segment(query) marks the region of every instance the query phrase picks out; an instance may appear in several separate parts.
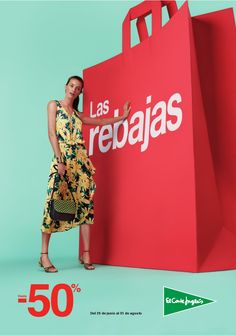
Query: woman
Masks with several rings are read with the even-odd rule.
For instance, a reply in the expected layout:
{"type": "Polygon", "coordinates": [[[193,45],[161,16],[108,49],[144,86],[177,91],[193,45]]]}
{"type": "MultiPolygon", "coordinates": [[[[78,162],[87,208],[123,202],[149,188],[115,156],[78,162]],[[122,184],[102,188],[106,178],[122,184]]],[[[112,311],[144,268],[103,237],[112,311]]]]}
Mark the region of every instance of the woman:
{"type": "Polygon", "coordinates": [[[46,200],[43,215],[43,222],[41,227],[42,235],[42,250],[39,265],[43,267],[46,272],[59,272],[56,268],[50,261],[48,257],[48,249],[51,233],[58,232],[63,232],[75,227],[80,226],[85,250],[80,257],[81,264],[84,264],[85,269],[92,270],[96,268],[91,264],[89,253],[90,231],[90,224],[93,224],[94,218],[94,213],[93,198],[96,188],[93,176],[96,170],[88,156],[82,133],[82,124],[99,125],[111,124],[125,119],[129,114],[130,108],[130,102],[128,101],[123,105],[124,112],[123,116],[99,119],[89,117],[78,111],[79,96],[83,91],[84,82],[82,78],[78,76],[71,76],[67,81],[65,88],[65,95],[64,100],[50,100],[47,107],[48,113],[48,136],[54,152],[50,168],[46,200]],[[76,218],[72,221],[58,221],[51,218],[49,212],[49,202],[52,196],[52,190],[59,190],[53,193],[59,197],[69,198],[72,194],[76,202],[76,218]],[[70,190],[68,190],[66,180],[62,181],[64,176],[68,177],[70,184],[70,190]]]}

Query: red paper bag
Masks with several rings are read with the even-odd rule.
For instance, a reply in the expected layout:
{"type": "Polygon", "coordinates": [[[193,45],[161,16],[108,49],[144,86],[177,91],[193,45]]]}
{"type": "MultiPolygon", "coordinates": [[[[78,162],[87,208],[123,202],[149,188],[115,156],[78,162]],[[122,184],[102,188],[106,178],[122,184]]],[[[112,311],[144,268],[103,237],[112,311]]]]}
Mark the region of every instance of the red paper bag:
{"type": "MultiPolygon", "coordinates": [[[[95,223],[91,228],[90,256],[94,263],[111,265],[196,272],[229,269],[236,269],[236,172],[236,141],[234,128],[236,123],[236,115],[234,106],[236,69],[235,64],[236,55],[234,14],[231,8],[197,16],[191,18],[187,0],[178,10],[175,1],[144,1],[129,10],[122,27],[122,53],[103,62],[83,70],[84,86],[83,110],[86,115],[96,118],[110,118],[123,115],[123,105],[127,100],[131,101],[131,111],[129,117],[124,121],[101,126],[84,126],[83,131],[90,158],[96,167],[95,181],[97,186],[94,201],[95,223]],[[130,21],[136,18],[140,44],[130,47],[130,21]],[[166,4],[171,18],[163,27],[161,23],[162,8],[166,4]],[[152,14],[152,35],[148,36],[145,19],[148,14],[152,14]]],[[[82,251],[82,238],[80,234],[80,251],[82,251]]]]}

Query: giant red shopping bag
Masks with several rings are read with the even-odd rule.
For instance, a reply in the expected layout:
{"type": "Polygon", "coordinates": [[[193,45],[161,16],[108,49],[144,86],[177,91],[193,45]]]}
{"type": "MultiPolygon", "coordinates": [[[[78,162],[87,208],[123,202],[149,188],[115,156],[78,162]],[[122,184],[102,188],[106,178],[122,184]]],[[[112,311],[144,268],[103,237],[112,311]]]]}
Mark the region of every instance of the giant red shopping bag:
{"type": "MultiPolygon", "coordinates": [[[[111,265],[196,272],[229,269],[236,269],[236,136],[234,130],[236,122],[236,115],[234,106],[236,69],[235,64],[236,55],[234,14],[231,8],[197,16],[191,18],[187,0],[178,10],[175,1],[144,1],[129,10],[122,27],[122,53],[103,62],[85,69],[83,75],[85,84],[84,91],[83,110],[85,114],[95,118],[109,118],[122,115],[124,102],[130,99],[132,108],[128,120],[101,126],[83,126],[83,132],[90,158],[96,167],[95,179],[97,188],[94,200],[95,223],[91,228],[90,256],[94,263],[111,265]],[[130,21],[136,19],[140,43],[130,47],[130,21]],[[167,5],[170,19],[163,27],[161,23],[162,6],[167,5]],[[144,17],[152,14],[152,33],[149,37],[144,17]]],[[[83,241],[80,233],[80,253],[83,248],[83,241]]]]}

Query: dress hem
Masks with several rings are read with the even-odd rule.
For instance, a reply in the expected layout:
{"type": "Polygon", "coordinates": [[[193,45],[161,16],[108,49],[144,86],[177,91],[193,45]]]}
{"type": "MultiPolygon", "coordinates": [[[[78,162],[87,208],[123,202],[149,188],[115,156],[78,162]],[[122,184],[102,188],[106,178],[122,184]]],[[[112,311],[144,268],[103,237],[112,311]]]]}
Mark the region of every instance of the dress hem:
{"type": "Polygon", "coordinates": [[[92,225],[95,223],[93,222],[83,222],[81,223],[75,224],[68,228],[67,229],[59,230],[55,228],[56,229],[50,229],[42,228],[41,226],[40,230],[44,233],[48,233],[48,234],[52,233],[61,232],[65,232],[71,230],[72,228],[76,228],[82,225],[87,224],[92,225]]]}

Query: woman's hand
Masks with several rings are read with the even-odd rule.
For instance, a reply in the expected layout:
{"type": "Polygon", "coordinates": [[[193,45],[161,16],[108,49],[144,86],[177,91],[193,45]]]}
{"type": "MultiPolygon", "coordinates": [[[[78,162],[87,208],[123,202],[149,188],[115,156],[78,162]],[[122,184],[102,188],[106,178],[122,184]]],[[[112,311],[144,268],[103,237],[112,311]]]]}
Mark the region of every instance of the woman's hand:
{"type": "Polygon", "coordinates": [[[61,177],[65,174],[66,168],[66,166],[62,163],[58,163],[58,173],[61,177]]]}
{"type": "Polygon", "coordinates": [[[128,101],[124,104],[123,108],[124,112],[123,115],[123,119],[125,120],[128,116],[131,108],[130,104],[132,103],[129,101],[128,101]]]}

